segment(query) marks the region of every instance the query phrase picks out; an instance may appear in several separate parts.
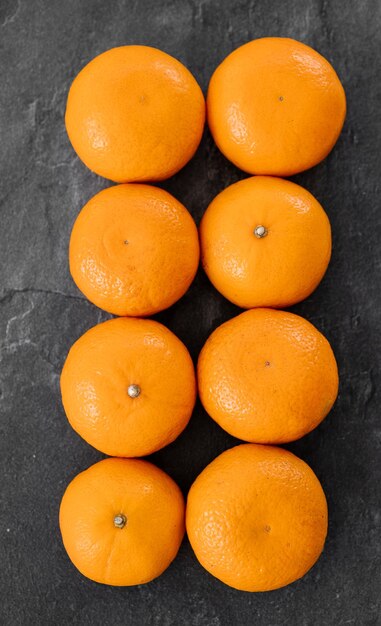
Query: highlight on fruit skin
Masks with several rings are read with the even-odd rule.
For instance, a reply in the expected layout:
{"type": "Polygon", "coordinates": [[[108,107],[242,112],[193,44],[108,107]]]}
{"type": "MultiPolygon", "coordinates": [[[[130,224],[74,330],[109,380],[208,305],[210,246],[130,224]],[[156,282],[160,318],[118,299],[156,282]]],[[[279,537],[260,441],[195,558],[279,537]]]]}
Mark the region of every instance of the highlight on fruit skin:
{"type": "Polygon", "coordinates": [[[183,496],[177,484],[165,473],[153,464],[141,460],[108,458],[93,465],[76,476],[68,486],[62,498],[59,515],[59,522],[64,546],[71,561],[82,574],[93,581],[109,585],[130,586],[149,582],[160,575],[170,564],[176,556],[185,532],[184,517],[185,509],[183,496]]]}
{"type": "Polygon", "coordinates": [[[153,320],[133,318],[116,318],[97,325],[89,330],[76,341],[70,350],[63,367],[60,382],[63,406],[69,422],[75,431],[92,446],[109,456],[130,457],[146,456],[164,447],[176,439],[188,424],[196,399],[196,380],[193,362],[185,345],[166,327],[153,320]]]}
{"type": "Polygon", "coordinates": [[[70,238],[69,255],[70,271],[75,284],[93,304],[115,315],[126,316],[150,316],[169,307],[184,295],[190,286],[198,269],[199,257],[199,244],[197,227],[192,217],[183,204],[167,192],[157,187],[140,184],[122,184],[104,189],[91,198],[81,210],[74,224],[70,238]]]}
{"type": "Polygon", "coordinates": [[[255,444],[244,444],[225,451],[209,464],[196,479],[188,494],[186,509],[186,528],[190,543],[199,562],[207,571],[227,585],[239,590],[253,592],[271,591],[290,584],[304,576],[317,561],[322,552],[327,534],[328,518],[327,502],[318,478],[306,463],[285,449],[255,444]]]}
{"type": "Polygon", "coordinates": [[[270,176],[253,176],[228,186],[213,199],[204,214],[200,224],[201,259],[204,270],[215,288],[230,301],[243,308],[268,307],[285,308],[306,298],[318,287],[325,274],[331,257],[331,229],[329,220],[323,208],[314,196],[304,188],[290,181],[270,176]]]}
{"type": "Polygon", "coordinates": [[[332,65],[319,53],[304,43],[288,38],[267,37],[250,41],[231,52],[216,69],[210,80],[207,97],[207,116],[209,128],[216,143],[223,154],[238,167],[251,174],[289,176],[313,167],[324,159],[334,147],[342,129],[346,113],[346,101],[344,89],[332,65]]]}
{"type": "Polygon", "coordinates": [[[226,322],[213,331],[200,352],[197,368],[198,386],[200,399],[207,413],[229,434],[245,441],[267,444],[281,444],[301,438],[318,426],[330,411],[337,397],[339,380],[336,360],[329,341],[309,322],[296,314],[272,309],[259,308],[247,311],[226,322]]]}
{"type": "Polygon", "coordinates": [[[73,148],[86,166],[99,175],[117,182],[159,181],[170,177],[182,168],[193,156],[201,140],[205,121],[205,101],[201,89],[193,76],[185,66],[173,57],[158,49],[141,45],[128,45],[107,50],[90,61],[75,78],[69,90],[65,118],[67,132],[73,148]]]}

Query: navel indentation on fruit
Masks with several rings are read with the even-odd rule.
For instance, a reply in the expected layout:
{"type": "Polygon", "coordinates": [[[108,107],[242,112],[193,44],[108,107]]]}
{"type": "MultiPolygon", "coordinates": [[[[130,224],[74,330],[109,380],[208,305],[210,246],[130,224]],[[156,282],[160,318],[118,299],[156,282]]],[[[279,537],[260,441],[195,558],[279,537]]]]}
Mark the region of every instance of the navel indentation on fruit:
{"type": "Polygon", "coordinates": [[[265,363],[265,367],[269,367],[271,365],[270,361],[267,361],[266,359],[265,363]]]}
{"type": "Polygon", "coordinates": [[[136,398],[140,395],[141,391],[141,389],[139,385],[135,384],[132,384],[128,386],[127,393],[130,398],[136,398]]]}
{"type": "Polygon", "coordinates": [[[267,524],[264,526],[264,530],[266,533],[270,533],[271,531],[271,526],[267,524]]]}
{"type": "Polygon", "coordinates": [[[266,227],[262,225],[257,225],[253,231],[256,238],[260,239],[265,237],[268,233],[268,231],[266,227]]]}
{"type": "Polygon", "coordinates": [[[283,96],[279,96],[278,100],[279,98],[279,102],[280,100],[281,102],[285,99],[284,98],[283,96]]]}
{"type": "Polygon", "coordinates": [[[127,239],[122,242],[126,245],[130,244],[129,243],[129,242],[127,239]]]}
{"type": "Polygon", "coordinates": [[[127,522],[127,519],[125,515],[121,513],[118,514],[114,516],[114,525],[116,528],[123,529],[127,522]]]}

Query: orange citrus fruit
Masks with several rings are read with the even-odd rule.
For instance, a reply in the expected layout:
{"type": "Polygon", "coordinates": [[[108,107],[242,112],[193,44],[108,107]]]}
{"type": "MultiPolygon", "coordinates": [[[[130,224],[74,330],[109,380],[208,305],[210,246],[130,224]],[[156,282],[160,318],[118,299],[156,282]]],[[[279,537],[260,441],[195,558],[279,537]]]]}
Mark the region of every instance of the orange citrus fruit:
{"type": "Polygon", "coordinates": [[[184,344],[170,331],[158,322],[133,318],[116,318],[93,327],[77,340],[70,350],[61,374],[61,388],[63,405],[70,424],[90,445],[111,456],[145,456],[172,442],[182,431],[188,423],[195,403],[196,387],[194,368],[191,358],[184,344]]]}
{"type": "Polygon", "coordinates": [[[83,575],[99,583],[128,586],[146,583],[157,577],[170,565],[177,553],[184,535],[184,504],[183,497],[177,485],[166,473],[146,461],[131,459],[106,459],[95,464],[75,477],[66,489],[60,507],[59,520],[64,546],[72,562],[83,575]]]}
{"type": "Polygon", "coordinates": [[[209,337],[200,354],[198,364],[198,383],[201,402],[210,416],[224,429],[235,437],[248,441],[262,443],[283,443],[298,439],[312,430],[323,420],[333,405],[338,393],[338,373],[334,354],[327,340],[311,323],[299,316],[291,313],[269,309],[254,309],[245,312],[221,325],[209,337]]]}
{"type": "Polygon", "coordinates": [[[197,228],[191,216],[184,206],[166,191],[149,185],[129,184],[110,187],[96,194],[83,208],[77,218],[71,234],[69,254],[71,274],[78,287],[92,303],[116,315],[141,316],[151,315],[172,305],[187,291],[196,273],[199,260],[199,246],[197,228]]]}
{"type": "Polygon", "coordinates": [[[344,90],[336,73],[328,61],[309,46],[289,38],[264,38],[251,41],[232,52],[215,71],[210,81],[207,98],[208,123],[216,144],[225,156],[243,170],[253,174],[266,174],[278,176],[288,176],[312,167],[324,159],[336,143],[344,122],[346,110],[346,102],[344,90]]]}
{"type": "Polygon", "coordinates": [[[291,453],[281,448],[250,444],[235,447],[223,453],[204,469],[191,487],[188,497],[186,512],[186,526],[189,539],[198,560],[207,571],[226,584],[237,589],[251,592],[273,590],[289,584],[302,577],[314,564],[322,552],[327,532],[328,513],[325,495],[317,477],[306,463],[291,453]]]}
{"type": "Polygon", "coordinates": [[[331,231],[328,217],[319,203],[307,190],[291,182],[279,178],[256,176],[238,182],[225,189],[210,204],[201,221],[200,234],[203,267],[214,286],[228,299],[242,308],[251,308],[259,306],[286,307],[307,297],[317,287],[327,268],[331,253],[331,231]]]}
{"type": "Polygon", "coordinates": [[[65,122],[70,141],[81,160],[94,172],[117,182],[146,181],[162,180],[171,176],[183,167],[193,156],[201,139],[205,118],[205,101],[200,88],[192,74],[178,61],[169,55],[152,47],[131,45],[111,49],[97,56],[82,69],[73,82],[68,95],[65,122]]]}

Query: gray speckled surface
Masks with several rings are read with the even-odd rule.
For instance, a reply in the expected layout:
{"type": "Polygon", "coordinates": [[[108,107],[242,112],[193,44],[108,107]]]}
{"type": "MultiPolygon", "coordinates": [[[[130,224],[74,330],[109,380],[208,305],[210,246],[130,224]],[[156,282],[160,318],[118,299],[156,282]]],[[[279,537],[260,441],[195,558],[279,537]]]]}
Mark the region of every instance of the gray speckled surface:
{"type": "MultiPolygon", "coordinates": [[[[380,594],[381,585],[380,502],[381,467],[380,378],[380,302],[381,228],[379,191],[381,70],[378,62],[381,40],[381,4],[376,0],[255,0],[220,2],[213,0],[119,0],[0,0],[0,256],[1,278],[0,326],[1,490],[0,547],[1,579],[1,623],[8,625],[72,624],[97,626],[107,624],[196,626],[381,625],[380,594]],[[317,196],[330,216],[333,230],[333,259],[323,283],[309,299],[295,308],[326,334],[335,349],[341,372],[340,397],[332,413],[315,432],[289,447],[310,463],[323,483],[330,506],[330,527],[325,552],[313,570],[301,582],[267,595],[236,592],[213,579],[197,564],[186,539],[174,564],[157,580],[143,587],[125,589],[102,587],[81,577],[70,563],[62,547],[57,524],[59,502],[66,484],[75,474],[100,458],[68,425],[60,403],[59,375],[65,355],[72,342],[89,327],[108,316],[84,300],[69,277],[66,249],[73,220],[87,199],[108,183],[90,173],[75,156],[66,137],[63,118],[67,89],[76,72],[93,56],[117,44],[139,43],[157,46],[179,58],[191,69],[205,90],[213,69],[233,48],[253,38],[268,35],[292,36],[313,46],[330,59],[346,87],[349,117],[335,151],[318,167],[294,178],[317,196]]],[[[177,480],[185,493],[203,466],[234,442],[197,407],[189,426],[179,440],[151,458],[177,480]]],[[[199,273],[189,293],[171,309],[157,316],[186,342],[194,358],[211,330],[237,312],[199,273]]],[[[198,221],[210,200],[224,187],[245,175],[220,156],[207,131],[194,161],[163,186],[181,199],[198,221]]]]}

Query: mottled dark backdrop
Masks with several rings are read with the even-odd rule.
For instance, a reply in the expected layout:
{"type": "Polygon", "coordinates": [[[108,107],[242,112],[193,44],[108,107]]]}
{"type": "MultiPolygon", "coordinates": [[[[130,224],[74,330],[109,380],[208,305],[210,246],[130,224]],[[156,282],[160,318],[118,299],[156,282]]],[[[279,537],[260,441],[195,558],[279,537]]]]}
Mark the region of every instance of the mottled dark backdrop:
{"type": "MultiPolygon", "coordinates": [[[[214,0],[0,0],[0,240],[1,294],[0,323],[1,354],[0,387],[1,427],[0,471],[2,512],[0,522],[1,624],[20,625],[236,626],[316,626],[352,624],[359,626],[380,624],[381,558],[380,533],[381,438],[380,391],[380,223],[381,73],[380,69],[381,3],[376,0],[236,0],[221,2],[214,0]],[[329,158],[314,169],[294,178],[318,197],[329,215],[333,230],[333,259],[323,283],[309,299],[293,309],[313,322],[332,342],[341,370],[340,396],[334,410],[315,432],[290,447],[316,470],[328,497],[330,513],[329,537],[321,560],[303,580],[284,589],[266,594],[247,594],[230,589],[201,570],[186,539],[176,561],[159,579],[145,586],[129,589],[104,587],[83,579],[70,563],[62,547],[57,524],[58,507],[64,488],[74,475],[102,457],[71,431],[60,404],[59,375],[68,348],[87,328],[108,317],[81,297],[68,274],[67,250],[73,220],[86,200],[108,183],[87,171],[71,149],[63,125],[66,94],[73,76],[94,56],[112,46],[135,43],[157,46],[186,63],[205,91],[213,69],[231,50],[254,37],[291,36],[313,46],[333,63],[346,88],[349,114],[341,138],[329,158]]],[[[211,421],[198,404],[188,428],[176,442],[151,458],[178,482],[185,493],[205,464],[236,442],[211,421]]],[[[210,331],[239,311],[214,290],[201,270],[188,294],[172,308],[157,317],[184,340],[195,359],[210,331]]],[[[163,185],[187,206],[198,222],[211,199],[226,186],[245,175],[220,156],[207,130],[197,155],[185,169],[163,185]]]]}

